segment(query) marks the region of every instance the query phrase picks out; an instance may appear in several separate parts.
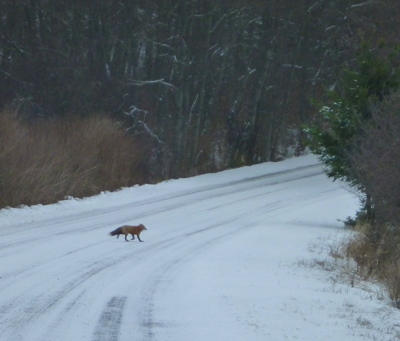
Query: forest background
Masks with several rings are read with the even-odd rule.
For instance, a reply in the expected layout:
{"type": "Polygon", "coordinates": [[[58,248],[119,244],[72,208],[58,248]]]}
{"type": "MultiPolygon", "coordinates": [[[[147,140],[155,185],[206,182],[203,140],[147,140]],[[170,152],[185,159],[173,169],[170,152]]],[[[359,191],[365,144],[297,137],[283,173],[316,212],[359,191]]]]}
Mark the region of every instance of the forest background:
{"type": "Polygon", "coordinates": [[[279,0],[185,1],[175,0],[99,1],[1,0],[0,5],[0,200],[0,207],[53,202],[69,196],[81,197],[136,184],[192,175],[262,162],[279,160],[302,152],[305,147],[305,134],[302,127],[313,122],[318,112],[312,101],[323,101],[327,90],[340,83],[344,68],[356,67],[356,53],[365,42],[382,56],[400,42],[400,5],[398,0],[365,1],[361,0],[316,0],[284,1],[279,0]]]}

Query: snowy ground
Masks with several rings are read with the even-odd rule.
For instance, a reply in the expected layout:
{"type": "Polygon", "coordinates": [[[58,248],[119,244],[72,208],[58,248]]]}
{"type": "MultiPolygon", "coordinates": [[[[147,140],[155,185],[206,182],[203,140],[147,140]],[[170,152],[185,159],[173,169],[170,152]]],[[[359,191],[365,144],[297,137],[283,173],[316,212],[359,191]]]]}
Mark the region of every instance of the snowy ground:
{"type": "Polygon", "coordinates": [[[156,185],[140,186],[83,200],[67,200],[56,205],[0,210],[0,340],[23,341],[87,340],[91,341],[158,340],[186,341],[301,340],[400,340],[400,312],[391,306],[383,291],[378,286],[357,284],[353,286],[334,271],[323,270],[316,265],[329,263],[329,244],[347,234],[338,220],[354,214],[359,202],[339,183],[332,183],[323,174],[314,157],[308,156],[279,163],[270,163],[186,179],[169,181],[156,185]],[[144,223],[148,229],[141,236],[143,243],[110,237],[106,234],[120,225],[144,223]]]}

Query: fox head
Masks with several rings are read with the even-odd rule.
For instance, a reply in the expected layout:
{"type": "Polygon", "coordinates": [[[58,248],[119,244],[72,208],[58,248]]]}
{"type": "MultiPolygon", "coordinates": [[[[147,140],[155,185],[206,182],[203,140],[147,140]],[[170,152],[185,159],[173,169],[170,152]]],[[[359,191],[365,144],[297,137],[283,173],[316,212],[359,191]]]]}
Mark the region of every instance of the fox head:
{"type": "Polygon", "coordinates": [[[139,227],[141,227],[142,230],[147,230],[147,228],[142,224],[140,224],[139,227]]]}

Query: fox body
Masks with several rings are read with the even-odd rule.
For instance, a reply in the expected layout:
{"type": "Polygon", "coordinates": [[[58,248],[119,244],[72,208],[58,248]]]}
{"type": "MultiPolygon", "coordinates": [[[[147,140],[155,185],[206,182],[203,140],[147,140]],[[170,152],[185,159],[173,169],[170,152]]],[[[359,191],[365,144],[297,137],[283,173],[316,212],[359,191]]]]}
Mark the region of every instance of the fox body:
{"type": "Polygon", "coordinates": [[[109,233],[110,236],[115,236],[116,234],[118,239],[120,234],[124,234],[125,236],[125,240],[128,242],[127,236],[130,234],[132,235],[132,239],[130,240],[134,240],[136,235],[139,241],[142,242],[140,238],[140,234],[143,230],[147,230],[145,226],[142,224],[136,226],[124,225],[120,227],[109,233]]]}

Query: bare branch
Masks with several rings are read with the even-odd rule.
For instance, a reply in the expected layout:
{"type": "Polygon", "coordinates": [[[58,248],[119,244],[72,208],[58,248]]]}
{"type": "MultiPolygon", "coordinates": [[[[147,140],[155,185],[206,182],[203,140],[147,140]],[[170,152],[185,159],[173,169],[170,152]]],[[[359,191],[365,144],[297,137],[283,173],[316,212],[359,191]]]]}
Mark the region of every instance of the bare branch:
{"type": "Polygon", "coordinates": [[[350,8],[355,8],[364,6],[369,5],[378,4],[381,2],[377,1],[368,1],[361,3],[350,6],[350,8]]]}
{"type": "Polygon", "coordinates": [[[126,132],[130,131],[134,129],[139,125],[143,127],[146,132],[152,137],[157,140],[157,142],[161,144],[166,144],[159,137],[158,135],[153,132],[144,120],[145,119],[147,114],[148,114],[148,111],[143,109],[138,108],[134,105],[130,106],[131,111],[129,112],[124,112],[125,114],[126,115],[130,117],[134,120],[134,124],[130,127],[126,129],[126,132]],[[143,119],[140,119],[138,115],[143,114],[143,119]]]}
{"type": "Polygon", "coordinates": [[[164,79],[160,79],[158,80],[139,81],[132,81],[127,84],[135,86],[158,85],[163,85],[171,88],[175,90],[178,90],[178,88],[172,84],[164,81],[164,79]]]}

